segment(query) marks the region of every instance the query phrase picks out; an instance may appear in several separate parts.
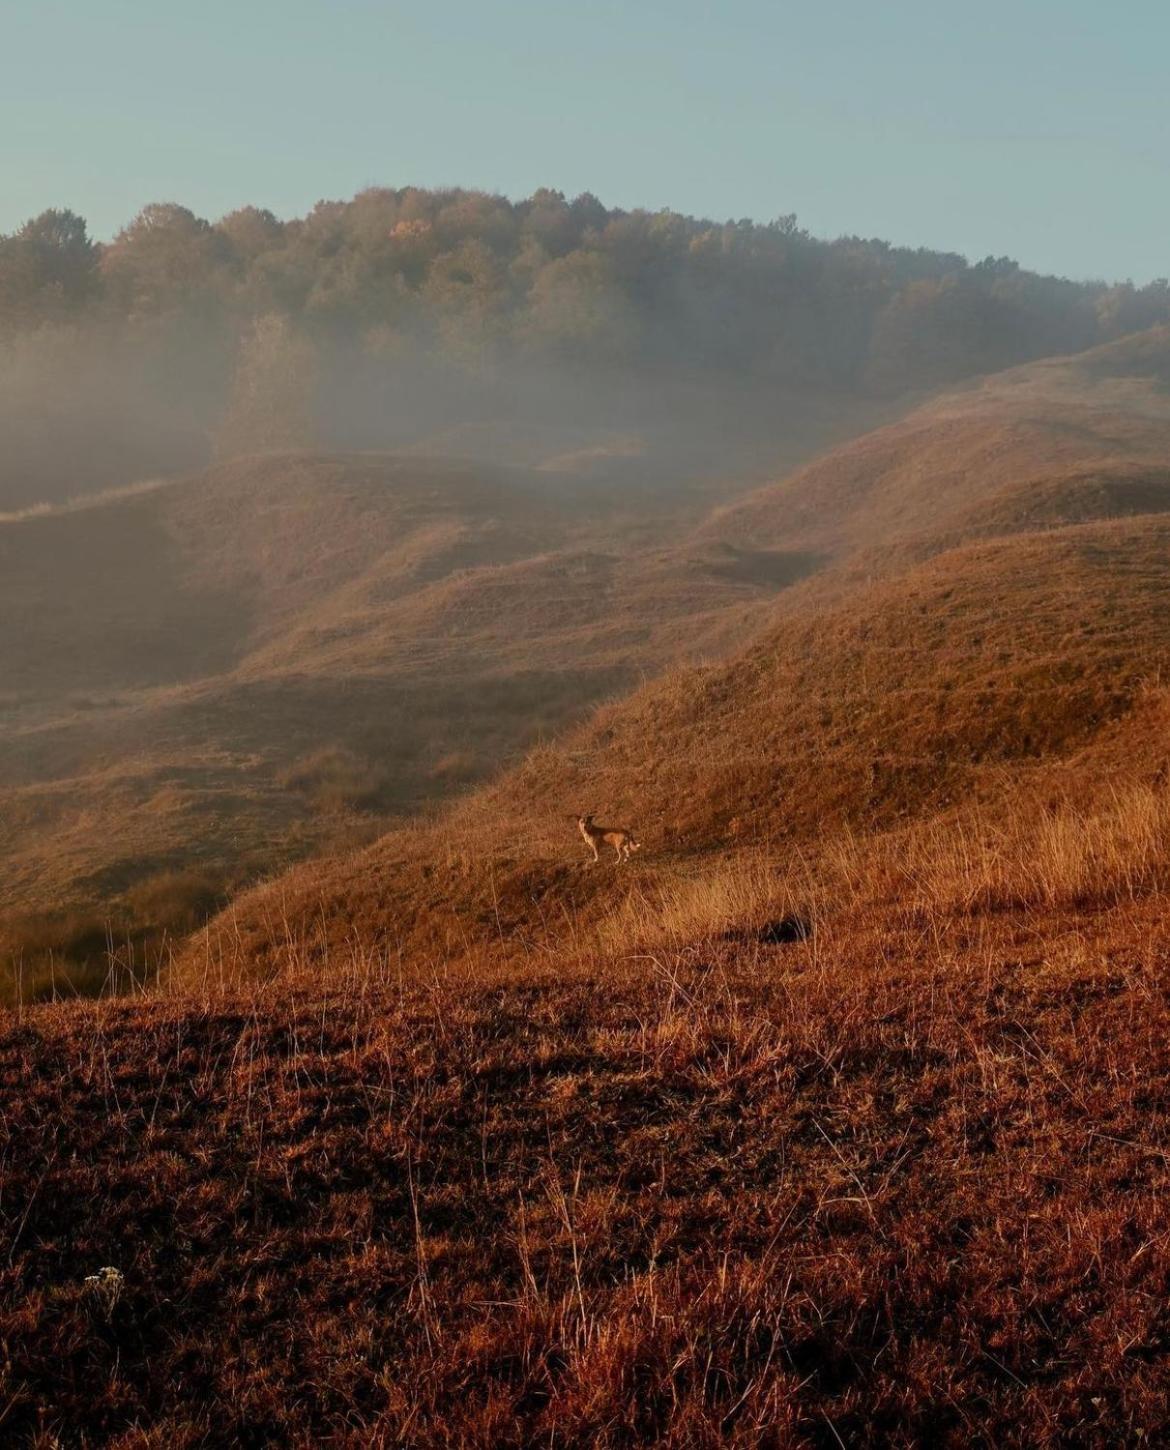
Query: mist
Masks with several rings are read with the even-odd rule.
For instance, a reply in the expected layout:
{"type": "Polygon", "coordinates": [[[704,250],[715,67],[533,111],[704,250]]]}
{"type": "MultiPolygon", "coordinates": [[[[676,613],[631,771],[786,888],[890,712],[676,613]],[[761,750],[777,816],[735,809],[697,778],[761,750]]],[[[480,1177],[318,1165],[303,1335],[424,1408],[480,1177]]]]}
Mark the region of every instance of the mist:
{"type": "Polygon", "coordinates": [[[149,205],[106,246],[90,242],[84,220],[67,211],[48,211],[0,242],[0,420],[7,446],[0,474],[0,507],[11,509],[193,469],[242,453],[288,448],[363,449],[441,448],[499,461],[532,462],[550,436],[677,435],[676,461],[698,471],[763,426],[774,438],[809,409],[900,395],[1044,355],[1074,351],[1170,317],[1168,288],[1078,284],[1026,272],[1002,257],[971,265],[962,257],[853,238],[818,241],[787,216],[765,225],[606,209],[596,198],[541,191],[521,203],[474,192],[374,189],[287,223],[251,207],[211,223],[174,204],[149,205]]]}
{"type": "Polygon", "coordinates": [[[1168,288],[1082,284],[1026,272],[1002,257],[981,261],[852,237],[820,241],[787,216],[762,224],[617,209],[545,189],[520,202],[475,192],[372,189],[287,222],[251,207],[212,222],[172,203],[148,205],[106,246],[69,210],[46,211],[0,243],[0,608],[0,802],[9,835],[0,916],[161,900],[188,895],[149,883],[190,871],[199,901],[304,856],[370,839],[398,820],[469,790],[650,674],[720,656],[753,636],[783,593],[822,565],[827,551],[727,514],[729,504],[954,383],[1037,357],[1067,354],[1170,318],[1168,288]]]}

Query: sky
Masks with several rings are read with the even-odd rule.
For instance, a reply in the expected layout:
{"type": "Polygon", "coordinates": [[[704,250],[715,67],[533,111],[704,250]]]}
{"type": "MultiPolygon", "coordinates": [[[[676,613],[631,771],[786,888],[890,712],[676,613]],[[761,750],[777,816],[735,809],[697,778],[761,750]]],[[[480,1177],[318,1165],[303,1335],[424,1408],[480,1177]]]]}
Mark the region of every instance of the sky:
{"type": "Polygon", "coordinates": [[[1170,274],[1170,5],[1164,0],[891,0],[623,0],[331,0],[0,0],[0,233],[53,205],[84,214],[95,237],[108,239],[148,201],[178,201],[211,220],[245,203],[266,206],[285,218],[371,185],[464,185],[521,197],[544,184],[573,195],[590,190],[607,204],[765,221],[792,211],[815,236],[857,234],[981,256],[1008,255],[1036,270],[1141,283],[1170,274]]]}

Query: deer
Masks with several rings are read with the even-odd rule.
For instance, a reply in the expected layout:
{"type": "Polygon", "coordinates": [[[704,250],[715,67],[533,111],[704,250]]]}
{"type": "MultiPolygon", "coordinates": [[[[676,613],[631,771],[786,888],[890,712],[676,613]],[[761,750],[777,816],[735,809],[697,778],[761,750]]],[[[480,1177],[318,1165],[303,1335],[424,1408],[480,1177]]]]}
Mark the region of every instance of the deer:
{"type": "Polygon", "coordinates": [[[592,813],[577,817],[577,824],[582,837],[593,853],[594,864],[600,860],[598,846],[607,843],[615,850],[618,864],[628,861],[630,854],[641,848],[641,844],[629,829],[595,824],[592,813]]]}

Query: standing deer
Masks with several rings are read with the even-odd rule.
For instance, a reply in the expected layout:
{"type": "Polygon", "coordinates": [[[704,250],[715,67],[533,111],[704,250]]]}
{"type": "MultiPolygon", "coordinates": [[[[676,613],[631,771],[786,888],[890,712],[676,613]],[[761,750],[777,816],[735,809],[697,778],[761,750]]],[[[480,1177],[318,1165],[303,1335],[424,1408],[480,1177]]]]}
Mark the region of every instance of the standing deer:
{"type": "Polygon", "coordinates": [[[598,848],[600,844],[607,844],[613,847],[617,856],[617,865],[628,860],[631,853],[641,848],[641,843],[636,840],[632,832],[624,828],[603,826],[595,824],[593,814],[579,816],[577,822],[581,835],[592,851],[594,863],[600,859],[598,848]]]}

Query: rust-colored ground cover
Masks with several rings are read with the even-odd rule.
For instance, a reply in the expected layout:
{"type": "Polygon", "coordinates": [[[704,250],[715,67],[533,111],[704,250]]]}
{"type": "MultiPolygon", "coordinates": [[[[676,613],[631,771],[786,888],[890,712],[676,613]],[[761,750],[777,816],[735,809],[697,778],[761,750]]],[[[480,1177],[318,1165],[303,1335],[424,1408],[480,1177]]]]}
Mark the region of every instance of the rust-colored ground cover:
{"type": "Polygon", "coordinates": [[[1170,1010],[1160,896],[1095,914],[964,917],[828,944],[681,950],[555,975],[504,970],[399,981],[374,967],[326,987],[289,983],[253,995],[48,1006],[8,1017],[1,1042],[0,1434],[11,1443],[148,1445],[319,1443],[449,1445],[1126,1443],[1170,1435],[1170,1223],[1170,1010]],[[108,1265],[121,1277],[85,1284],[108,1265]]]}

